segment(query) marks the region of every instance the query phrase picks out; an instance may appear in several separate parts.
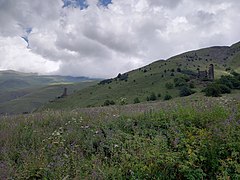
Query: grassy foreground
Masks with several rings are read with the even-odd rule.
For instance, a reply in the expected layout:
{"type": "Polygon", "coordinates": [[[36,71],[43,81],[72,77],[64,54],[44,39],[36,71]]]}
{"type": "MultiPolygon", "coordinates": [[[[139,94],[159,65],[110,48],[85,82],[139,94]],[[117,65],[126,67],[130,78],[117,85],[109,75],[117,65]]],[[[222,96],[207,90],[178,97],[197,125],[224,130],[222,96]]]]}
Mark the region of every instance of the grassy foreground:
{"type": "Polygon", "coordinates": [[[215,99],[206,103],[198,103],[187,105],[180,105],[172,102],[172,108],[164,108],[157,110],[133,114],[121,113],[121,107],[109,107],[92,111],[86,109],[84,113],[77,110],[69,111],[51,111],[23,116],[0,117],[0,179],[90,179],[240,179],[240,104],[236,101],[229,101],[225,99],[215,99]],[[214,102],[219,102],[216,106],[214,102]]]}

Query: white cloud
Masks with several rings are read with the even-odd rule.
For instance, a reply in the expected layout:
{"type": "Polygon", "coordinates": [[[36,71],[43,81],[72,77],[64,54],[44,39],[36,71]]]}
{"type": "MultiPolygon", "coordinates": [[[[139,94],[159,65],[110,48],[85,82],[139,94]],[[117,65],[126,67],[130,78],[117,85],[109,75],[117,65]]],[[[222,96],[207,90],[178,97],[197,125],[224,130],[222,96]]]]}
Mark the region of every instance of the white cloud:
{"type": "Polygon", "coordinates": [[[0,37],[0,60],[1,58],[0,65],[1,69],[14,69],[19,71],[28,72],[37,72],[41,74],[50,73],[51,71],[55,71],[59,68],[60,64],[60,62],[47,61],[49,60],[40,56],[34,53],[29,49],[26,48],[27,44],[26,43],[22,38],[18,37],[0,37]]]}
{"type": "Polygon", "coordinates": [[[161,0],[157,1],[153,0],[133,0],[123,1],[113,0],[113,3],[108,5],[108,8],[97,6],[97,0],[88,0],[89,7],[81,11],[79,8],[68,8],[62,9],[63,4],[61,0],[50,1],[46,0],[24,0],[20,1],[8,0],[0,0],[0,21],[1,25],[0,34],[0,69],[13,69],[25,71],[33,71],[45,73],[53,72],[66,75],[84,75],[98,77],[110,77],[115,75],[119,72],[124,72],[151,62],[154,60],[167,58],[178,53],[193,49],[214,45],[229,45],[239,40],[240,36],[239,32],[240,22],[236,20],[240,18],[239,11],[240,3],[236,0],[215,0],[211,1],[205,0],[161,0]],[[19,37],[27,33],[23,32],[29,27],[34,29],[28,37],[29,41],[29,49],[24,41],[19,37]],[[27,64],[31,66],[22,65],[27,64]]]}

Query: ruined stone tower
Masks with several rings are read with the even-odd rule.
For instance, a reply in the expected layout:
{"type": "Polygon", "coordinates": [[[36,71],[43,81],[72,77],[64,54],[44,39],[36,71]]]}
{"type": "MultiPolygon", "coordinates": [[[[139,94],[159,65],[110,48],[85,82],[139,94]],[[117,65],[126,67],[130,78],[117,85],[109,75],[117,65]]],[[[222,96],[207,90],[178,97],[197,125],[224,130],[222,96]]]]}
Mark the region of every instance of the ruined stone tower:
{"type": "Polygon", "coordinates": [[[214,66],[215,65],[211,64],[210,63],[208,73],[208,77],[210,80],[214,80],[214,66]]]}
{"type": "Polygon", "coordinates": [[[66,96],[67,96],[67,88],[64,88],[63,95],[62,93],[61,98],[62,98],[66,96]]]}

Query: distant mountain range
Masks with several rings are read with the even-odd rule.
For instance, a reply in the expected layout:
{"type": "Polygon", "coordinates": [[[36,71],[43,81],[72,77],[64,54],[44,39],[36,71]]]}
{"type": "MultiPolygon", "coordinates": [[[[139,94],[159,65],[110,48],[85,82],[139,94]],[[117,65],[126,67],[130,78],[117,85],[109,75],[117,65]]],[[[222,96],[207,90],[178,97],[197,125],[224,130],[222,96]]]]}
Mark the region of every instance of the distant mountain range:
{"type": "Polygon", "coordinates": [[[0,71],[0,114],[5,114],[26,113],[31,112],[50,100],[54,99],[62,94],[64,88],[68,88],[68,94],[70,94],[74,91],[97,83],[98,79],[83,77],[62,76],[56,75],[39,75],[35,73],[25,73],[9,70],[5,71],[0,71]]]}
{"type": "Polygon", "coordinates": [[[75,77],[69,76],[49,75],[39,75],[35,73],[24,73],[11,70],[6,70],[8,71],[0,71],[0,92],[12,90],[23,89],[37,87],[41,87],[52,84],[65,83],[73,83],[87,81],[98,80],[96,79],[85,77],[75,77]]]}

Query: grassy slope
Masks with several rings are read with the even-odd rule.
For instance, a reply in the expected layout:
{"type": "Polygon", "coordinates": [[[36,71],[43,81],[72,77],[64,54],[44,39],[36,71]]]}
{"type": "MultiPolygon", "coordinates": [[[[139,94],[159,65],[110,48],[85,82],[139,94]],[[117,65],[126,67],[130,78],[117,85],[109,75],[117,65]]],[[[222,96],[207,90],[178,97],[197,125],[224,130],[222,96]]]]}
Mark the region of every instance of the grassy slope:
{"type": "Polygon", "coordinates": [[[38,108],[49,101],[49,100],[53,100],[58,96],[60,96],[63,92],[63,90],[66,86],[68,89],[68,94],[72,94],[74,91],[85,88],[89,86],[98,83],[94,81],[92,82],[87,82],[63,84],[50,85],[45,87],[40,88],[30,89],[28,90],[27,94],[24,95],[24,93],[20,95],[17,99],[16,94],[23,91],[18,90],[20,91],[13,92],[15,98],[11,100],[10,100],[0,103],[0,113],[6,114],[6,113],[10,114],[14,114],[26,112],[31,112],[38,108]]]}
{"type": "Polygon", "coordinates": [[[49,111],[28,115],[0,117],[0,179],[180,179],[239,179],[240,175],[239,167],[240,155],[239,157],[240,147],[239,141],[240,135],[239,115],[240,109],[240,98],[237,93],[217,98],[209,98],[198,96],[179,98],[168,101],[133,105],[83,109],[67,111],[49,111]]]}
{"type": "MultiPolygon", "coordinates": [[[[171,58],[166,61],[157,61],[151,64],[146,66],[139,69],[128,72],[129,77],[127,82],[123,81],[113,81],[112,83],[103,85],[96,85],[82,90],[65,99],[57,101],[54,103],[47,104],[45,108],[51,108],[55,109],[64,108],[83,107],[92,106],[98,106],[102,105],[106,99],[113,100],[117,103],[121,97],[126,98],[127,103],[133,103],[134,98],[138,97],[141,102],[146,100],[147,96],[149,96],[152,92],[163,95],[158,99],[163,99],[165,94],[170,94],[174,97],[177,97],[179,92],[176,88],[169,90],[164,87],[167,82],[172,82],[175,77],[183,76],[183,74],[175,71],[178,67],[184,70],[191,70],[197,73],[197,67],[201,70],[206,70],[211,63],[215,65],[215,73],[216,79],[222,75],[230,74],[226,70],[226,68],[231,68],[236,71],[240,73],[240,44],[238,43],[230,47],[217,47],[207,48],[195,51],[188,52],[171,58]],[[174,69],[174,76],[171,76],[171,70],[174,69]],[[145,69],[147,72],[143,73],[145,69]],[[168,71],[165,73],[164,71],[168,71]]],[[[200,91],[202,88],[202,84],[196,81],[196,91],[200,91]]]]}

